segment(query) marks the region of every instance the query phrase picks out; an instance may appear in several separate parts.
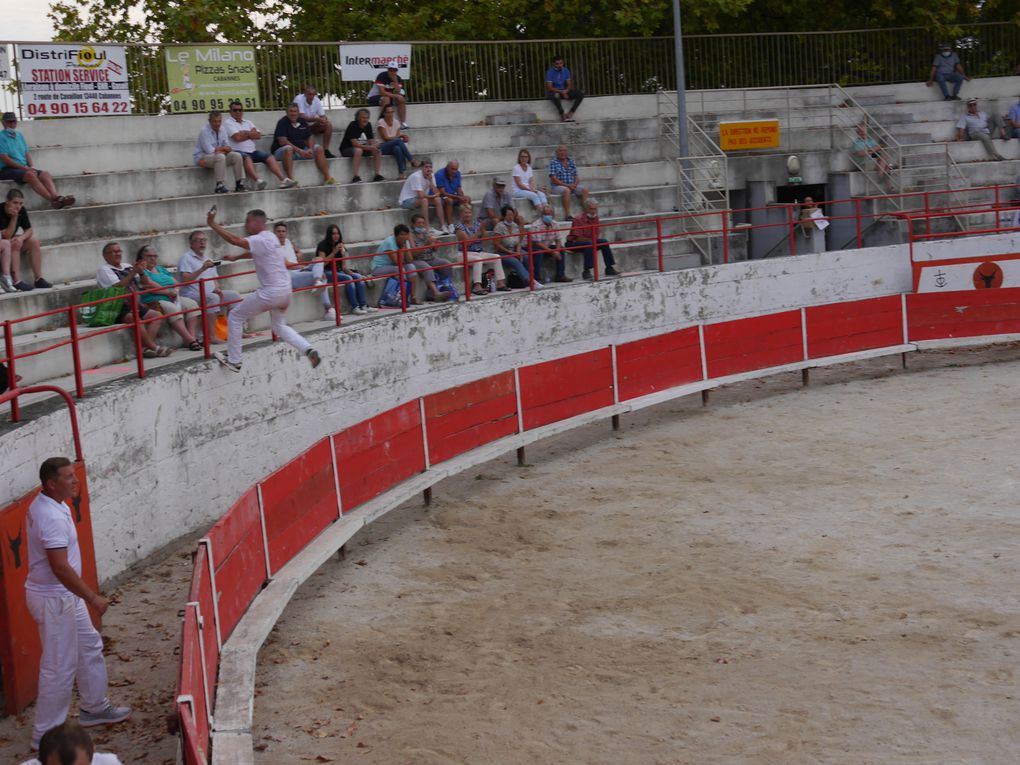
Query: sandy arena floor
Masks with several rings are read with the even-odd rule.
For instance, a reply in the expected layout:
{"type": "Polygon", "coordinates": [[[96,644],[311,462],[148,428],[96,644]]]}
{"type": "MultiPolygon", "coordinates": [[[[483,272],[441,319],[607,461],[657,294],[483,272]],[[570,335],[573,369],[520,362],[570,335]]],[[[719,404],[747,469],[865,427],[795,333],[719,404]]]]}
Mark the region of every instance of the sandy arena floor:
{"type": "MultiPolygon", "coordinates": [[[[1015,675],[1020,619],[1013,591],[1020,571],[1016,446],[1019,409],[1016,361],[952,368],[954,354],[941,354],[940,368],[901,374],[890,361],[814,373],[815,386],[801,392],[793,375],[721,391],[707,410],[693,399],[630,418],[614,438],[607,424],[528,448],[529,468],[516,468],[510,456],[437,487],[437,502],[427,514],[415,502],[352,541],[346,563],[329,563],[301,589],[261,656],[255,721],[260,765],[334,761],[393,765],[583,763],[847,763],[1016,763],[1020,726],[1015,675]]],[[[970,364],[982,355],[960,353],[970,364]]],[[[913,359],[919,368],[937,360],[913,359]]]]}
{"type": "MultiPolygon", "coordinates": [[[[261,655],[255,725],[259,765],[319,762],[494,765],[707,763],[996,765],[1017,762],[1020,708],[1014,676],[1020,621],[1014,590],[1020,565],[1016,452],[1020,348],[916,354],[906,375],[889,359],[812,372],[813,388],[799,389],[799,375],[785,375],[716,391],[704,410],[697,396],[624,419],[619,434],[600,424],[528,448],[529,468],[517,468],[511,455],[439,485],[431,512],[411,502],[352,541],[346,561],[329,563],[302,588],[261,655]]],[[[191,540],[119,587],[104,630],[114,700],[137,707],[132,723],[96,733],[101,750],[117,752],[126,765],[171,765],[175,739],[164,732],[176,675],[177,613],[186,598],[191,540]]],[[[0,719],[0,763],[20,763],[26,756],[32,709],[24,717],[0,719]]]]}

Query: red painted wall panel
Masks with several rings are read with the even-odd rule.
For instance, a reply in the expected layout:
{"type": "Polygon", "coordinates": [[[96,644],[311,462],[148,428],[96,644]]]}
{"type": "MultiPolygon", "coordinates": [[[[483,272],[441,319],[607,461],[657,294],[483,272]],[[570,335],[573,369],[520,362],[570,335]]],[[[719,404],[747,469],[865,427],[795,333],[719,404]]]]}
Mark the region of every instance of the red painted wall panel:
{"type": "Polygon", "coordinates": [[[808,352],[809,358],[819,358],[903,344],[903,321],[901,296],[895,295],[886,297],[811,307],[806,309],[808,352]]]}
{"type": "Polygon", "coordinates": [[[425,470],[424,444],[421,429],[421,415],[419,402],[414,400],[351,427],[333,436],[333,442],[337,460],[342,506],[346,513],[413,475],[425,470]]]}
{"type": "Polygon", "coordinates": [[[430,464],[436,464],[482,445],[517,432],[517,403],[513,372],[505,372],[425,397],[424,401],[430,464]]]}
{"type": "Polygon", "coordinates": [[[211,542],[216,572],[216,580],[222,639],[226,640],[255,596],[268,579],[265,564],[265,554],[258,505],[257,491],[253,488],[248,490],[207,534],[211,542]]]}
{"type": "MultiPolygon", "coordinates": [[[[178,695],[189,695],[193,697],[193,716],[189,720],[189,729],[185,733],[185,740],[195,753],[202,756],[201,762],[205,764],[204,754],[208,751],[209,729],[200,658],[198,624],[194,609],[188,609],[185,614],[182,629],[178,684],[178,695]]],[[[182,719],[190,717],[190,711],[186,705],[181,705],[182,719]]]]}
{"type": "Polygon", "coordinates": [[[325,438],[261,482],[263,506],[271,570],[274,574],[309,542],[338,517],[338,509],[329,439],[325,438]]]}
{"type": "Polygon", "coordinates": [[[1020,333],[1020,288],[1009,288],[947,293],[920,293],[907,295],[908,335],[910,341],[1020,333]]]}
{"type": "Polygon", "coordinates": [[[718,377],[772,367],[803,360],[803,341],[799,311],[795,310],[755,317],[706,325],[704,329],[708,372],[709,377],[718,377]]]}
{"type": "Polygon", "coordinates": [[[607,348],[520,368],[519,373],[524,429],[528,430],[614,404],[611,350],[607,348]]]}
{"type": "MultiPolygon", "coordinates": [[[[200,545],[195,556],[188,602],[198,602],[203,621],[200,631],[205,657],[207,675],[211,687],[215,686],[218,673],[219,650],[216,636],[212,588],[209,574],[207,553],[205,545],[200,545]]],[[[215,696],[213,693],[209,702],[214,704],[215,696]]]]}
{"type": "Polygon", "coordinates": [[[617,346],[617,375],[620,400],[628,400],[702,379],[702,371],[699,334],[696,326],[617,346]]]}
{"type": "Polygon", "coordinates": [[[203,742],[196,726],[196,719],[189,704],[180,704],[178,707],[181,730],[183,757],[185,765],[205,765],[209,762],[207,742],[203,742]]]}

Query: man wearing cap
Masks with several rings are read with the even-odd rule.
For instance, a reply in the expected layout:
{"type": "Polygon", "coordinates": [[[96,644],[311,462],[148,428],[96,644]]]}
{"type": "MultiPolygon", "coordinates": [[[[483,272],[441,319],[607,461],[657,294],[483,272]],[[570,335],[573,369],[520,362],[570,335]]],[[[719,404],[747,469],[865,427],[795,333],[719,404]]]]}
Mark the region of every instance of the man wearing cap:
{"type": "Polygon", "coordinates": [[[964,81],[970,81],[971,77],[967,76],[958,56],[952,49],[952,45],[944,42],[940,47],[940,51],[935,54],[926,86],[931,87],[936,81],[943,95],[944,100],[960,100],[958,95],[964,81]],[[946,82],[952,82],[954,87],[952,95],[950,95],[946,86],[946,82]]]}
{"type": "Polygon", "coordinates": [[[406,97],[403,81],[398,72],[398,61],[392,60],[387,63],[387,70],[379,73],[367,96],[367,104],[380,107],[380,112],[388,104],[393,103],[396,108],[401,127],[408,130],[409,126],[406,121],[406,97]]]}
{"type": "Polygon", "coordinates": [[[1017,101],[1010,109],[1006,117],[1005,138],[1016,138],[1020,139],[1020,96],[1017,101]]]}
{"type": "Polygon", "coordinates": [[[433,167],[430,159],[423,159],[420,168],[409,176],[404,183],[399,196],[399,204],[403,209],[416,211],[424,217],[426,228],[429,224],[429,212],[430,206],[434,206],[440,227],[432,232],[436,235],[453,234],[453,225],[447,225],[444,214],[444,206],[433,178],[433,167]]]}
{"type": "Polygon", "coordinates": [[[989,156],[996,160],[1006,159],[997,152],[992,141],[993,135],[997,129],[1002,136],[1006,137],[1005,129],[1000,115],[994,113],[990,116],[983,111],[979,111],[977,99],[968,99],[967,104],[967,110],[956,123],[957,133],[956,141],[971,140],[977,140],[981,142],[989,156]]]}
{"type": "Polygon", "coordinates": [[[316,86],[307,83],[303,93],[296,96],[293,102],[297,106],[302,117],[304,117],[311,130],[312,134],[321,134],[326,158],[335,158],[330,149],[333,131],[333,127],[318,96],[316,86]]]}
{"type": "Polygon", "coordinates": [[[75,201],[74,196],[63,196],[59,195],[52,177],[48,171],[35,169],[25,138],[16,128],[18,120],[14,112],[5,112],[2,116],[3,129],[0,133],[0,180],[11,180],[21,184],[28,184],[37,194],[50,202],[53,208],[59,209],[73,205],[75,201]]]}
{"type": "Polygon", "coordinates": [[[511,195],[507,190],[505,177],[496,177],[493,181],[492,188],[484,195],[482,203],[483,214],[482,216],[486,229],[492,230],[503,218],[502,209],[508,207],[516,209],[511,195]]]}

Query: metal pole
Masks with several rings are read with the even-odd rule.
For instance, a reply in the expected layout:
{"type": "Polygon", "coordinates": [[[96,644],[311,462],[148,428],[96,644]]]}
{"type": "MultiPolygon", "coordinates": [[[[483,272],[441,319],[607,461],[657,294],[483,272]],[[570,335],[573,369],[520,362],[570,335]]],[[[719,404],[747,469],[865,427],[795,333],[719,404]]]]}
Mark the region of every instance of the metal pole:
{"type": "Polygon", "coordinates": [[[687,210],[688,191],[689,162],[687,158],[690,154],[688,142],[685,76],[683,53],[681,12],[679,0],[673,0],[674,34],[674,47],[677,95],[677,108],[678,114],[677,133],[680,162],[680,212],[687,210]]]}

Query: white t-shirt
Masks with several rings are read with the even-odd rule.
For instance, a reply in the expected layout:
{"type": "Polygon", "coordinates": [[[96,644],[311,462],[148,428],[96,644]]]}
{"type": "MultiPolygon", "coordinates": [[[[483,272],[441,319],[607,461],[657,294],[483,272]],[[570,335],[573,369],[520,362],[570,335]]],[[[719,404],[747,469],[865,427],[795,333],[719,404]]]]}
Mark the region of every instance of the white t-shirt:
{"type": "MultiPolygon", "coordinates": [[[[124,765],[115,754],[95,752],[91,761],[91,765],[124,765]]],[[[30,759],[21,765],[42,765],[38,759],[30,759]]]]}
{"type": "MultiPolygon", "coordinates": [[[[117,273],[117,269],[105,262],[96,272],[96,281],[99,287],[105,289],[112,287],[119,283],[123,276],[117,273]]],[[[131,270],[131,266],[125,263],[121,263],[118,270],[125,271],[131,270]]]]}
{"type": "Polygon", "coordinates": [[[286,264],[294,264],[298,262],[298,259],[292,242],[288,237],[282,245],[279,245],[280,252],[286,264]]]}
{"type": "Polygon", "coordinates": [[[253,152],[257,149],[257,145],[255,141],[251,139],[247,139],[239,141],[233,140],[232,136],[237,133],[257,128],[250,120],[238,120],[228,115],[224,120],[224,128],[228,136],[228,144],[233,151],[244,152],[253,152]]]}
{"type": "Polygon", "coordinates": [[[398,203],[402,205],[405,200],[416,198],[418,191],[428,193],[432,187],[432,181],[425,178],[422,170],[418,170],[410,175],[405,182],[401,190],[398,203]]]}
{"type": "MultiPolygon", "coordinates": [[[[206,256],[199,256],[189,249],[178,261],[177,270],[179,275],[195,272],[200,268],[207,258],[206,256]]],[[[180,286],[179,295],[194,300],[196,304],[200,302],[198,284],[180,286]]],[[[200,273],[196,278],[205,279],[213,279],[219,275],[217,268],[214,266],[200,273]]],[[[204,285],[207,300],[212,295],[219,282],[207,281],[204,285]]],[[[177,277],[183,279],[183,276],[177,277]]]]}
{"type": "Polygon", "coordinates": [[[53,573],[46,554],[46,550],[66,548],[69,564],[76,573],[81,574],[81,557],[75,524],[68,506],[40,493],[31,503],[27,516],[28,537],[27,542],[29,570],[26,582],[26,591],[49,596],[67,596],[71,594],[53,573]]]}
{"type": "Polygon", "coordinates": [[[965,128],[968,133],[989,132],[988,117],[986,113],[982,111],[978,111],[975,115],[968,112],[962,115],[956,124],[957,129],[961,129],[965,128]]]}
{"type": "Polygon", "coordinates": [[[293,104],[298,106],[300,114],[307,118],[311,118],[324,117],[326,114],[325,110],[318,95],[313,97],[310,105],[302,92],[294,99],[293,104]]]}
{"type": "Polygon", "coordinates": [[[266,230],[246,238],[247,248],[251,253],[260,287],[260,291],[277,294],[291,291],[291,281],[289,272],[286,266],[286,261],[280,252],[281,246],[277,237],[273,232],[266,230]]]}
{"type": "MultiPolygon", "coordinates": [[[[530,189],[530,182],[534,174],[533,168],[529,165],[527,169],[523,169],[519,163],[518,163],[513,166],[512,174],[513,178],[521,180],[525,189],[530,189]]],[[[515,183],[512,191],[522,190],[519,185],[515,183]]]]}

